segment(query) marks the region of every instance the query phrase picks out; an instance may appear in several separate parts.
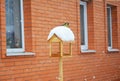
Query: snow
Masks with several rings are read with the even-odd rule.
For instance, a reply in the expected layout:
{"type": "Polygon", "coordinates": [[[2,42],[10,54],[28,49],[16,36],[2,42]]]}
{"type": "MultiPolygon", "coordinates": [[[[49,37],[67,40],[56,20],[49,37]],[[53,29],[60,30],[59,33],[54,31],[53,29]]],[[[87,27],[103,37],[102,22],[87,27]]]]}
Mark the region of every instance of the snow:
{"type": "Polygon", "coordinates": [[[58,26],[54,28],[53,28],[50,32],[48,36],[48,40],[47,38],[48,41],[54,34],[56,35],[63,41],[69,42],[70,41],[74,41],[75,38],[73,33],[71,29],[67,27],[63,26],[58,26]]]}

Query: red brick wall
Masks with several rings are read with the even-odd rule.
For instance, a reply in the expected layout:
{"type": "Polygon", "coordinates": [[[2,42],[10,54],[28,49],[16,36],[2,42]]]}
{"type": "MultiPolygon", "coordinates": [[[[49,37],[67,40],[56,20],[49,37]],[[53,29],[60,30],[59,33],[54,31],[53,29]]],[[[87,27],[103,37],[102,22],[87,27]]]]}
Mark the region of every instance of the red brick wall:
{"type": "Polygon", "coordinates": [[[107,26],[106,21],[107,23],[106,14],[106,10],[105,8],[107,3],[117,6],[117,12],[118,14],[116,18],[118,18],[117,28],[118,36],[118,40],[117,38],[118,44],[118,49],[120,49],[120,6],[120,2],[115,0],[110,0],[103,2],[103,0],[93,0],[93,2],[88,3],[88,18],[89,40],[89,48],[97,51],[94,53],[81,53],[80,46],[80,22],[79,17],[80,19],[79,12],[80,12],[79,7],[79,0],[24,0],[24,4],[25,32],[25,47],[26,47],[25,51],[28,52],[34,52],[36,56],[23,56],[7,57],[6,54],[6,48],[5,17],[5,0],[0,0],[0,81],[58,81],[57,77],[59,76],[59,68],[58,64],[59,58],[53,58],[49,57],[49,45],[48,47],[47,37],[51,29],[56,26],[63,24],[64,22],[68,22],[70,23],[70,27],[73,31],[75,35],[75,42],[73,45],[73,56],[69,58],[64,58],[64,81],[112,81],[116,80],[120,78],[120,53],[118,52],[107,53],[107,26]]]}

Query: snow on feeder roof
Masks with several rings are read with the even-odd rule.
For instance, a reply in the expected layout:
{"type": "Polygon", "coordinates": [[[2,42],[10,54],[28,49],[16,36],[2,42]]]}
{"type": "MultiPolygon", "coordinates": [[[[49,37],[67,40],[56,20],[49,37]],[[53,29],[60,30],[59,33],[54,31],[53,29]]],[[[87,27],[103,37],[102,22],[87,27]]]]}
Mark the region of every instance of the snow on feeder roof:
{"type": "Polygon", "coordinates": [[[75,38],[73,33],[71,29],[65,26],[58,26],[54,28],[50,31],[50,32],[48,36],[48,39],[46,40],[50,40],[53,35],[56,35],[58,37],[60,37],[58,38],[65,42],[69,42],[74,41],[75,38]]]}

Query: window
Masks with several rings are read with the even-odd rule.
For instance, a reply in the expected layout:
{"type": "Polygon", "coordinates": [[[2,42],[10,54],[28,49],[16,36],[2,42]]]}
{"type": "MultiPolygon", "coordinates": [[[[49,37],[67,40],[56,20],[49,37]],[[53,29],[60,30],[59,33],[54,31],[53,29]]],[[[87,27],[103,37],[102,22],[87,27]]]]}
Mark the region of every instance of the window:
{"type": "Polygon", "coordinates": [[[111,7],[107,7],[107,17],[108,29],[108,49],[111,49],[112,47],[112,20],[111,11],[111,7]]]}
{"type": "Polygon", "coordinates": [[[80,30],[81,34],[81,50],[87,50],[88,48],[88,35],[87,31],[88,33],[87,28],[87,3],[82,1],[80,3],[80,22],[81,32],[80,30]]]}
{"type": "Polygon", "coordinates": [[[24,35],[23,20],[24,22],[23,17],[23,0],[6,0],[6,43],[7,47],[6,45],[7,49],[7,52],[24,52],[24,35]]]}
{"type": "Polygon", "coordinates": [[[118,36],[117,31],[117,11],[116,7],[108,5],[107,8],[107,22],[108,36],[108,51],[118,51],[120,50],[116,49],[113,48],[117,48],[118,42],[118,38],[117,34],[118,36]]]}

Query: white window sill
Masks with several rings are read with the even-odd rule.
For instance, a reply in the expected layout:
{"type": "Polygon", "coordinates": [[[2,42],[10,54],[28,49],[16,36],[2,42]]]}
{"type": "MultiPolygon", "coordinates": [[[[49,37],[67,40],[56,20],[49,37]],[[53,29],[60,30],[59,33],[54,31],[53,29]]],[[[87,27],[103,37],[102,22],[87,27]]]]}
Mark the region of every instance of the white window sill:
{"type": "Polygon", "coordinates": [[[29,52],[21,52],[17,53],[13,52],[15,53],[7,53],[7,56],[26,56],[33,55],[34,57],[35,53],[29,52]]]}
{"type": "Polygon", "coordinates": [[[82,53],[95,53],[97,51],[95,50],[81,50],[82,53]]]}
{"type": "Polygon", "coordinates": [[[119,52],[120,50],[118,49],[108,49],[108,52],[119,52]]]}

